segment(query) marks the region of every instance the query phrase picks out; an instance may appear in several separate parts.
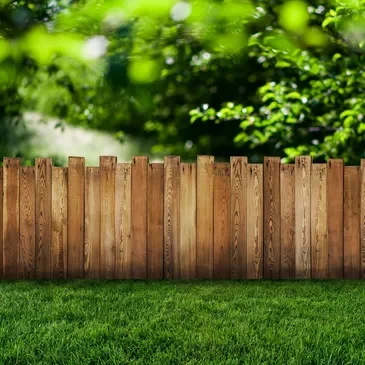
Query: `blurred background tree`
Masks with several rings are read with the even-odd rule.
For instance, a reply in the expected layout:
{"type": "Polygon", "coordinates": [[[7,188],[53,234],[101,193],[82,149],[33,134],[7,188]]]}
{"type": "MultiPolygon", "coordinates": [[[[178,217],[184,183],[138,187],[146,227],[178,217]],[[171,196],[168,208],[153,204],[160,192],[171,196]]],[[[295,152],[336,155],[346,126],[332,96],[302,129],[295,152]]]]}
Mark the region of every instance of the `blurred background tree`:
{"type": "Polygon", "coordinates": [[[4,156],[22,156],[27,163],[38,154],[36,145],[30,144],[32,133],[23,112],[35,111],[46,120],[49,116],[58,118],[56,129],[71,125],[87,130],[99,130],[113,135],[121,144],[139,140],[144,152],[156,157],[169,154],[181,155],[183,159],[194,159],[197,154],[211,154],[225,160],[231,155],[248,155],[252,161],[262,161],[263,155],[278,155],[290,162],[298,154],[311,154],[317,162],[330,157],[343,157],[347,163],[359,163],[360,157],[365,157],[364,86],[365,79],[363,74],[365,29],[364,1],[276,0],[193,0],[189,1],[167,0],[88,0],[14,1],[0,0],[0,153],[4,156]]]}

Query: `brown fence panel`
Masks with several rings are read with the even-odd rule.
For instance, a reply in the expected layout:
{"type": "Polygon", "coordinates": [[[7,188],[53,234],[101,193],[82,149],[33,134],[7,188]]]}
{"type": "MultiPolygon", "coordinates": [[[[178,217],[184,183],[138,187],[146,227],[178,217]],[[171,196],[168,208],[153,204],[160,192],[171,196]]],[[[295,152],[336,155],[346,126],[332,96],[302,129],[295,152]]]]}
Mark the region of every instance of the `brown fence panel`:
{"type": "Polygon", "coordinates": [[[3,172],[4,168],[0,165],[0,280],[3,276],[3,190],[3,172]]]}

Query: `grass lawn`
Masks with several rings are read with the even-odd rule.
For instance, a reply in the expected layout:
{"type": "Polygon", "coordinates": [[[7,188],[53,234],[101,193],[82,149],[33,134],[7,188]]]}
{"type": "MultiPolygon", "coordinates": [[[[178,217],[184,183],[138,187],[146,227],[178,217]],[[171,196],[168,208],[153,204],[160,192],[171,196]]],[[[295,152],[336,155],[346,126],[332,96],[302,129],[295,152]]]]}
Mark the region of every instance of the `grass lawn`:
{"type": "Polygon", "coordinates": [[[337,281],[315,282],[306,281],[276,282],[259,281],[227,282],[138,282],[104,281],[23,282],[0,282],[0,364],[123,364],[127,363],[144,364],[365,364],[365,281],[337,281]]]}

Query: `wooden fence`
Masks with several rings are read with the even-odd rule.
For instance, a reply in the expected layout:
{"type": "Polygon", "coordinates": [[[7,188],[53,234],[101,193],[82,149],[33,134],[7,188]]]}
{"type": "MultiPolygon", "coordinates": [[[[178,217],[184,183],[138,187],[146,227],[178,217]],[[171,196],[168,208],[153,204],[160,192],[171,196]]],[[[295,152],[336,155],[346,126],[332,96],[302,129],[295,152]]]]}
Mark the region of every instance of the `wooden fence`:
{"type": "Polygon", "coordinates": [[[38,158],[35,167],[21,167],[19,159],[5,158],[3,168],[0,167],[0,220],[0,274],[4,279],[33,278],[180,279],[224,279],[361,278],[365,277],[365,161],[359,166],[344,166],[342,160],[332,159],[325,164],[313,164],[309,156],[296,157],[295,164],[281,164],[278,157],[266,157],[263,164],[250,164],[245,157],[231,157],[230,163],[215,163],[213,156],[198,156],[197,163],[181,163],[179,157],[165,157],[164,163],[149,163],[147,157],[134,157],[131,163],[117,163],[116,157],[100,157],[100,167],[86,167],[83,157],[69,157],[68,168],[53,167],[51,159],[38,158]]]}

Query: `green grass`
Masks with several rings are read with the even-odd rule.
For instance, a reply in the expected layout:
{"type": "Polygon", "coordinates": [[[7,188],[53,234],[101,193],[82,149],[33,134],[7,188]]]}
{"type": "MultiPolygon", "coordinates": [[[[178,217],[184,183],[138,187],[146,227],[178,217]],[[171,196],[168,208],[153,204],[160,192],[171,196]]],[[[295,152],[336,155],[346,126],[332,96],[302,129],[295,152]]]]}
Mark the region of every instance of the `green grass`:
{"type": "Polygon", "coordinates": [[[157,282],[79,281],[57,282],[0,282],[0,364],[123,364],[128,363],[141,364],[365,364],[365,281],[289,282],[157,282]]]}

